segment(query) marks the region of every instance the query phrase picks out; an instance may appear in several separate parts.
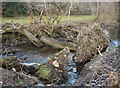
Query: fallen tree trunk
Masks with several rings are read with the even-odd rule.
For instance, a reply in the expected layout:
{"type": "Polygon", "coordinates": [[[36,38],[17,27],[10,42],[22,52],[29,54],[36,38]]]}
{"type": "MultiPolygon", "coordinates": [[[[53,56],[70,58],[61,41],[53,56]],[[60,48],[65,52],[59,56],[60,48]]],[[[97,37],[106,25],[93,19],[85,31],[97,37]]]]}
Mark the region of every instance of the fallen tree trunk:
{"type": "Polygon", "coordinates": [[[18,26],[20,27],[16,26],[14,25],[16,24],[11,24],[13,25],[9,24],[10,25],[7,24],[4,25],[8,25],[4,27],[1,34],[3,34],[9,32],[17,32],[27,37],[35,46],[39,47],[43,46],[43,43],[39,40],[33,35],[31,33],[24,29],[23,25],[18,26]]]}
{"type": "Polygon", "coordinates": [[[17,27],[19,29],[15,29],[17,28],[13,26],[13,28],[8,30],[7,28],[5,29],[4,27],[5,30],[1,33],[12,32],[17,32],[27,37],[35,46],[39,47],[43,46],[43,42],[44,43],[51,46],[62,49],[66,47],[67,47],[71,50],[76,50],[77,49],[77,45],[73,43],[70,43],[56,40],[52,38],[44,37],[46,36],[41,36],[40,40],[34,36],[34,35],[29,32],[28,32],[21,24],[19,28],[17,27]]]}
{"type": "Polygon", "coordinates": [[[39,47],[43,46],[43,43],[33,35],[29,32],[26,30],[21,28],[18,32],[22,34],[28,38],[35,46],[39,47]]]}
{"type": "Polygon", "coordinates": [[[46,37],[44,36],[43,35],[40,39],[42,42],[51,46],[52,46],[63,49],[63,48],[67,47],[71,50],[76,50],[77,49],[77,45],[73,43],[63,42],[65,41],[59,41],[55,39],[46,37]]]}

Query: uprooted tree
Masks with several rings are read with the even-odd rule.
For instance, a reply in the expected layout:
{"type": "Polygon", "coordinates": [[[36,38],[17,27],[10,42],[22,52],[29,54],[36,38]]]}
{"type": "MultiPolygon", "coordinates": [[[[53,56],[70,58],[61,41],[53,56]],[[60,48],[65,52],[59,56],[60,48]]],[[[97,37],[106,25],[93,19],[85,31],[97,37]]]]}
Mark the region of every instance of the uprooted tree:
{"type": "Polygon", "coordinates": [[[39,34],[40,38],[39,36],[39,39],[34,36],[33,34],[26,30],[24,26],[20,24],[16,23],[18,24],[6,23],[8,24],[3,25],[3,29],[2,34],[9,33],[15,33],[15,32],[19,33],[23,35],[31,41],[35,46],[39,47],[43,46],[43,43],[50,45],[57,48],[62,48],[60,49],[67,47],[72,50],[76,50],[77,49],[77,45],[73,43],[61,41],[59,41],[53,38],[50,38],[42,34],[39,34]]]}
{"type": "MultiPolygon", "coordinates": [[[[97,53],[97,48],[101,48],[101,52],[106,46],[107,48],[107,44],[109,41],[109,35],[107,31],[101,27],[101,24],[93,23],[91,25],[87,25],[82,28],[81,28],[73,23],[74,24],[65,23],[67,24],[61,24],[60,22],[60,18],[61,20],[62,16],[54,14],[51,10],[51,8],[47,7],[46,8],[46,9],[42,11],[38,19],[33,19],[30,25],[26,27],[24,25],[17,23],[12,23],[14,22],[4,24],[2,27],[2,34],[11,33],[16,33],[16,32],[24,36],[25,37],[32,43],[36,46],[38,47],[42,47],[44,44],[52,46],[58,48],[62,49],[66,47],[67,47],[71,50],[73,50],[77,51],[76,54],[75,59],[74,57],[75,62],[80,62],[89,60],[93,56],[97,53]],[[44,19],[42,15],[44,11],[45,19],[44,19]],[[54,24],[57,23],[57,25],[54,24]],[[51,14],[53,15],[50,15],[51,14]]],[[[4,40],[6,40],[5,38],[4,40]]]]}
{"type": "Polygon", "coordinates": [[[77,39],[77,44],[79,48],[77,49],[76,56],[74,58],[75,62],[79,62],[79,63],[88,61],[89,60],[92,58],[93,58],[94,55],[97,54],[98,50],[97,50],[99,47],[100,51],[101,51],[106,48],[107,48],[107,44],[109,41],[109,35],[108,31],[102,28],[101,29],[101,25],[96,23],[92,24],[85,28],[81,29],[81,32],[78,34],[77,39]]]}
{"type": "MultiPolygon", "coordinates": [[[[51,46],[63,49],[63,48],[67,47],[71,50],[77,50],[75,59],[75,62],[80,62],[89,60],[91,57],[92,56],[96,54],[97,52],[97,48],[101,48],[101,51],[105,48],[107,47],[107,43],[109,42],[109,34],[106,29],[101,28],[101,25],[99,24],[95,24],[97,23],[92,24],[87,27],[87,26],[80,30],[79,29],[79,34],[75,37],[72,39],[76,39],[77,42],[71,41],[73,42],[61,41],[56,39],[58,38],[54,39],[54,37],[49,35],[49,36],[45,34],[44,33],[39,31],[39,34],[37,34],[41,37],[36,38],[33,34],[26,30],[24,26],[19,24],[19,26],[14,26],[18,24],[9,24],[11,23],[4,25],[3,30],[3,32],[1,33],[5,34],[6,32],[10,32],[12,33],[17,32],[23,35],[31,41],[35,46],[39,47],[43,46],[43,43],[51,46]]],[[[64,30],[70,30],[70,31],[71,32],[74,33],[74,31],[72,32],[72,30],[68,29],[66,29],[64,30]]],[[[59,30],[58,32],[61,32],[63,29],[59,30]]],[[[45,29],[41,30],[43,31],[45,29]]],[[[36,28],[37,29],[40,27],[36,28]]],[[[73,29],[76,30],[78,29],[73,29]]],[[[66,31],[68,32],[69,32],[69,31],[66,31]]],[[[60,35],[59,33],[58,35],[60,35]]],[[[68,37],[70,37],[69,35],[68,37]]]]}

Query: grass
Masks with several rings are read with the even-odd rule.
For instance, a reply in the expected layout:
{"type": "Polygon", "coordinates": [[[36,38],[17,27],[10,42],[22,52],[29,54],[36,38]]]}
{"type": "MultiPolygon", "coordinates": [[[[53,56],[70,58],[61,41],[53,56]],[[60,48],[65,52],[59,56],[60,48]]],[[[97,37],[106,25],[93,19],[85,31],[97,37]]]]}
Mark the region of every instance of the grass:
{"type": "MultiPolygon", "coordinates": [[[[85,15],[71,15],[69,21],[67,16],[63,16],[61,20],[61,22],[70,21],[91,21],[95,20],[95,17],[97,16],[85,15]]],[[[2,24],[6,23],[7,22],[11,22],[11,21],[24,24],[30,24],[31,20],[30,16],[25,16],[27,17],[3,17],[2,20],[2,24]]],[[[36,15],[35,18],[38,18],[36,15]]],[[[44,19],[46,18],[44,17],[43,17],[44,19]]]]}

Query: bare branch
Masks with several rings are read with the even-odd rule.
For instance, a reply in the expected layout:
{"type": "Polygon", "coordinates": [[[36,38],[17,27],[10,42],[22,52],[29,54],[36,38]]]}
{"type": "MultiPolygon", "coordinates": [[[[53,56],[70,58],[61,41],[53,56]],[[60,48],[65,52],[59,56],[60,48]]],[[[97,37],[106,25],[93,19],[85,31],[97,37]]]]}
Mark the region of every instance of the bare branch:
{"type": "Polygon", "coordinates": [[[68,18],[69,21],[70,12],[72,7],[72,1],[70,0],[71,5],[69,9],[68,18]]]}

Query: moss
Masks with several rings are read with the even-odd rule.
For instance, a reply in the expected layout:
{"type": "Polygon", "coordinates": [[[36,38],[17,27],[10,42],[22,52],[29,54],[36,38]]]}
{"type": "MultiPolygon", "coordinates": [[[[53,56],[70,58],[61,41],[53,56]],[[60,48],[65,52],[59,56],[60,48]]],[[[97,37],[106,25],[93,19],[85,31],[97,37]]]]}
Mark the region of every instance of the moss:
{"type": "Polygon", "coordinates": [[[42,65],[37,72],[38,77],[41,78],[49,80],[48,79],[50,78],[51,74],[51,70],[49,68],[48,69],[46,65],[42,65]]]}
{"type": "Polygon", "coordinates": [[[114,46],[113,49],[115,48],[114,46]]]}

